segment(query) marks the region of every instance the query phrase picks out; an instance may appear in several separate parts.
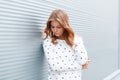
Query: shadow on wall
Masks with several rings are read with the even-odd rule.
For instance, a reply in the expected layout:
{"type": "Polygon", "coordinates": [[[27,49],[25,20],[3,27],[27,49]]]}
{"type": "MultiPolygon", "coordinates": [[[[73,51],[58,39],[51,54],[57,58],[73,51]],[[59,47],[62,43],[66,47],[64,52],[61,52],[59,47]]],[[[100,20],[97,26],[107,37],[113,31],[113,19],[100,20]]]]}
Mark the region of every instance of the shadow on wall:
{"type": "Polygon", "coordinates": [[[47,74],[48,69],[47,71],[48,67],[45,56],[44,55],[43,46],[42,48],[42,43],[41,43],[40,47],[39,51],[40,49],[39,53],[40,51],[40,57],[39,61],[41,62],[39,62],[40,68],[39,67],[40,73],[39,77],[41,77],[38,79],[43,80],[47,80],[47,76],[48,72],[47,74]]]}

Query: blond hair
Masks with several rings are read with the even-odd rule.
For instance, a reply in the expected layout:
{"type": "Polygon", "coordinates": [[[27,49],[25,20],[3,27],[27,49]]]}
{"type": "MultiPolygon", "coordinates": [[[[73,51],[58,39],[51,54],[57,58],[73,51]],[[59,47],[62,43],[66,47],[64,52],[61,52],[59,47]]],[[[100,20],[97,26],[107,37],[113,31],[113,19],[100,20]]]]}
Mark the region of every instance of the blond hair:
{"type": "Polygon", "coordinates": [[[53,44],[57,44],[56,39],[58,38],[54,36],[52,31],[51,30],[51,22],[53,21],[57,21],[60,25],[60,26],[64,28],[63,37],[68,45],[73,46],[74,44],[73,39],[74,41],[74,33],[69,23],[69,19],[67,15],[67,12],[66,14],[63,10],[57,9],[53,11],[50,16],[46,24],[46,27],[44,33],[45,31],[46,35],[45,40],[49,35],[51,39],[52,37],[52,42],[53,44]]]}

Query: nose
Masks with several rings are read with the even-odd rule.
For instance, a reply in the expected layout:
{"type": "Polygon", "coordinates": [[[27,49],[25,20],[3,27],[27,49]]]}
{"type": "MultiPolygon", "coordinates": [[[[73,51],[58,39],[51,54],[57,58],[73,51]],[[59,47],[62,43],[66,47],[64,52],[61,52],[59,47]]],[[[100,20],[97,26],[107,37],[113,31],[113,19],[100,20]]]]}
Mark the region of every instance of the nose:
{"type": "Polygon", "coordinates": [[[57,32],[57,28],[54,28],[54,32],[57,32]]]}

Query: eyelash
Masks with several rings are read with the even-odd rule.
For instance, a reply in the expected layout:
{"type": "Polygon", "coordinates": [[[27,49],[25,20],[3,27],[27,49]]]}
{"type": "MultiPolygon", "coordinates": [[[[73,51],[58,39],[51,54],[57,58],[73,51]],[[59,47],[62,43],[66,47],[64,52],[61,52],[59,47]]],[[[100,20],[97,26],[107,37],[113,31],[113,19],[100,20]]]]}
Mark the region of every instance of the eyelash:
{"type": "MultiPolygon", "coordinates": [[[[56,28],[53,26],[51,26],[51,28],[56,28]]],[[[62,27],[56,27],[60,29],[62,27]]]]}
{"type": "Polygon", "coordinates": [[[56,28],[60,28],[62,27],[58,27],[56,28]]]}

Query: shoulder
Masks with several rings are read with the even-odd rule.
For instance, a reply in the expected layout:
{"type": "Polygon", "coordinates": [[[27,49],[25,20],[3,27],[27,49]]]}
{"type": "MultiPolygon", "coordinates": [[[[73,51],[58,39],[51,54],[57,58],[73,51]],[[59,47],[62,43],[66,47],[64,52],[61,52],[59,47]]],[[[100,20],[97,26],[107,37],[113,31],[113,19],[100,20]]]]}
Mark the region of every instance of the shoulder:
{"type": "Polygon", "coordinates": [[[77,43],[83,44],[83,40],[82,36],[75,35],[74,39],[74,43],[79,44],[77,43]]]}
{"type": "Polygon", "coordinates": [[[50,44],[51,43],[51,39],[52,38],[48,37],[47,38],[43,40],[43,44],[50,44]]]}

